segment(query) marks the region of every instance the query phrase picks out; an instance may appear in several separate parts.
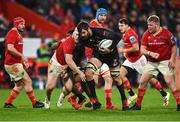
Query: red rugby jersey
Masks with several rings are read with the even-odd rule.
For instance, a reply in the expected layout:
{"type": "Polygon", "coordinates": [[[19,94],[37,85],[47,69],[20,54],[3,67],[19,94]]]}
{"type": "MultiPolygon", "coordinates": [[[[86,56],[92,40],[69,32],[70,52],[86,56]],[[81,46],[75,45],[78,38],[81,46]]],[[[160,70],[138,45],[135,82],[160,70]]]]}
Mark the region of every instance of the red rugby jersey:
{"type": "Polygon", "coordinates": [[[16,28],[12,28],[7,34],[5,38],[5,50],[6,48],[5,53],[5,62],[3,62],[7,65],[10,65],[18,63],[22,63],[22,58],[20,57],[16,57],[9,52],[7,47],[9,43],[10,44],[13,44],[15,49],[19,52],[22,53],[23,53],[23,40],[22,36],[18,31],[16,28]]]}
{"type": "MultiPolygon", "coordinates": [[[[132,47],[134,45],[132,44],[139,43],[138,40],[138,36],[135,31],[131,28],[129,29],[128,30],[125,34],[124,34],[122,39],[123,39],[124,44],[124,48],[127,49],[132,47]]],[[[128,52],[125,54],[127,59],[131,62],[136,62],[141,56],[140,50],[132,52],[128,52]]]]}
{"type": "Polygon", "coordinates": [[[73,51],[76,46],[74,39],[73,40],[72,36],[68,36],[70,37],[67,37],[65,41],[60,44],[56,51],[56,57],[58,62],[62,65],[68,64],[65,62],[65,54],[73,54],[73,51]]]}
{"type": "Polygon", "coordinates": [[[153,34],[149,33],[149,31],[144,32],[142,39],[142,45],[147,47],[145,48],[149,51],[155,52],[160,54],[159,58],[157,59],[155,59],[150,56],[148,56],[148,60],[152,62],[156,62],[165,60],[169,60],[171,56],[171,49],[173,45],[174,47],[175,43],[173,40],[174,37],[173,36],[171,33],[171,32],[164,28],[163,27],[161,32],[159,32],[155,37],[153,34]]]}

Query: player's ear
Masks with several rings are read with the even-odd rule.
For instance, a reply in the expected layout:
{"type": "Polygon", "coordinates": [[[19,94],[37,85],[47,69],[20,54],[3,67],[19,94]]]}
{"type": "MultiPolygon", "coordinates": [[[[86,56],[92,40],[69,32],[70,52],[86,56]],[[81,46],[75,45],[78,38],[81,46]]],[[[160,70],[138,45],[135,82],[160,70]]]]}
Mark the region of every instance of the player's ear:
{"type": "Polygon", "coordinates": [[[79,36],[79,32],[78,31],[76,27],[72,35],[75,40],[77,40],[79,36]]]}

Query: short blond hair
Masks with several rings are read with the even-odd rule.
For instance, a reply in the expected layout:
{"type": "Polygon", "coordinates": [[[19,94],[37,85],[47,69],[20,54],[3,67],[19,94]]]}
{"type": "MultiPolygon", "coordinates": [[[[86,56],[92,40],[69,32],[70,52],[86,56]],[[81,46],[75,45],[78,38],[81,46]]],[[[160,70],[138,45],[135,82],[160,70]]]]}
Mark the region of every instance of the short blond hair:
{"type": "Polygon", "coordinates": [[[148,17],[147,22],[151,22],[152,21],[158,24],[160,24],[160,18],[156,15],[152,15],[148,17]]]}

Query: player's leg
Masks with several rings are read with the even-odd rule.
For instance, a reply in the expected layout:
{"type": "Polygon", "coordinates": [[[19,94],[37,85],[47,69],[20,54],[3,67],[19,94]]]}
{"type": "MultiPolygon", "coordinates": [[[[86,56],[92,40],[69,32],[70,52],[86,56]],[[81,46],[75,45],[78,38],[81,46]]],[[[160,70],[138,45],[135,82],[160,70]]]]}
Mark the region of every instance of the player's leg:
{"type": "Polygon", "coordinates": [[[56,65],[51,59],[48,67],[48,73],[46,87],[46,96],[44,102],[45,108],[48,109],[50,108],[50,104],[52,103],[50,103],[51,97],[52,92],[56,85],[58,77],[59,77],[62,72],[63,74],[62,67],[57,63],[56,65]]]}
{"type": "MultiPolygon", "coordinates": [[[[76,93],[75,93],[69,97],[67,98],[69,99],[67,99],[69,103],[73,105],[76,101],[77,97],[76,93]]],[[[78,88],[78,91],[82,93],[83,92],[82,89],[80,82],[78,82],[74,84],[74,88],[75,86],[77,90],[78,88]]]]}
{"type": "Polygon", "coordinates": [[[51,96],[52,92],[56,85],[58,77],[57,76],[50,73],[48,73],[48,76],[46,86],[46,95],[44,103],[45,104],[45,108],[48,109],[50,108],[50,104],[52,103],[50,103],[51,99],[51,96]]]}
{"type": "MultiPolygon", "coordinates": [[[[150,83],[152,83],[154,87],[158,90],[163,97],[163,106],[167,106],[169,103],[170,94],[167,92],[165,92],[161,84],[157,79],[153,78],[150,80],[150,83]]],[[[142,74],[143,71],[142,71],[145,64],[147,64],[147,61],[145,56],[143,54],[140,59],[136,62],[134,63],[134,67],[139,74],[142,74]]]]}
{"type": "Polygon", "coordinates": [[[95,103],[94,106],[95,104],[94,108],[99,107],[100,107],[100,104],[98,104],[99,102],[96,94],[95,87],[94,77],[93,77],[95,72],[98,70],[98,66],[99,68],[102,64],[101,61],[100,61],[96,58],[92,58],[87,64],[85,72],[86,77],[86,81],[92,96],[92,97],[95,101],[96,104],[97,102],[97,107],[95,103]]]}
{"type": "Polygon", "coordinates": [[[164,75],[164,80],[165,78],[166,83],[171,90],[176,101],[177,107],[177,111],[180,111],[180,92],[177,88],[175,84],[174,77],[174,75],[164,75]]]}
{"type": "Polygon", "coordinates": [[[101,67],[100,69],[100,73],[103,78],[104,78],[105,82],[104,91],[105,89],[106,104],[105,108],[106,110],[111,109],[117,109],[117,107],[112,104],[112,84],[113,80],[110,73],[109,66],[108,65],[104,63],[101,67]]]}
{"type": "Polygon", "coordinates": [[[68,76],[64,78],[64,85],[62,91],[59,96],[59,98],[57,102],[57,107],[61,107],[63,103],[64,99],[72,90],[73,85],[72,81],[69,76],[68,76]]]}
{"type": "Polygon", "coordinates": [[[156,69],[157,65],[156,63],[149,62],[143,67],[143,71],[145,72],[143,72],[141,77],[140,80],[138,90],[138,95],[136,103],[135,102],[134,106],[131,107],[131,110],[141,110],[142,101],[146,91],[148,82],[152,77],[157,75],[157,73],[158,73],[156,69]]]}
{"type": "Polygon", "coordinates": [[[16,107],[12,104],[13,102],[19,94],[22,89],[23,89],[24,83],[20,80],[18,81],[17,82],[16,80],[15,85],[9,96],[6,101],[4,105],[4,108],[14,108],[16,107]]]}
{"type": "Polygon", "coordinates": [[[30,100],[33,106],[33,108],[40,108],[44,107],[44,103],[37,101],[37,99],[36,99],[32,85],[32,81],[28,74],[27,74],[25,70],[24,74],[23,79],[22,79],[24,83],[24,88],[28,97],[30,100]]]}
{"type": "MultiPolygon", "coordinates": [[[[99,87],[99,75],[101,75],[99,74],[99,69],[94,73],[93,79],[94,79],[94,80],[96,87],[99,87]]],[[[90,108],[92,107],[92,105],[91,102],[89,101],[85,104],[85,107],[90,108]]],[[[98,99],[98,98],[97,98],[98,99]]],[[[97,101],[97,100],[96,100],[97,101]]],[[[99,101],[99,100],[98,101],[99,101]]]]}
{"type": "Polygon", "coordinates": [[[113,79],[116,83],[116,85],[120,94],[121,98],[122,106],[122,110],[125,110],[123,111],[128,110],[129,110],[129,108],[127,100],[124,89],[124,86],[122,81],[120,77],[120,73],[119,66],[118,66],[114,68],[111,68],[111,75],[113,79]]]}
{"type": "Polygon", "coordinates": [[[175,84],[174,69],[170,68],[169,69],[168,62],[169,61],[164,61],[160,62],[160,63],[158,67],[159,70],[163,75],[166,83],[172,92],[174,97],[176,101],[177,107],[177,111],[180,111],[180,92],[177,88],[175,84]]]}
{"type": "Polygon", "coordinates": [[[143,73],[140,79],[140,83],[138,89],[138,95],[136,103],[135,102],[134,106],[131,107],[131,110],[141,110],[142,101],[146,91],[147,87],[148,81],[151,79],[152,75],[145,73],[143,73]]]}
{"type": "Polygon", "coordinates": [[[77,103],[76,99],[77,99],[79,92],[82,94],[82,88],[80,82],[78,82],[74,84],[73,89],[74,87],[76,89],[74,93],[72,88],[72,92],[74,94],[69,97],[68,98],[67,100],[73,107],[74,103],[77,103]],[[78,93],[75,92],[78,91],[78,93]]]}
{"type": "Polygon", "coordinates": [[[9,96],[6,101],[4,105],[4,108],[14,108],[16,107],[12,104],[13,102],[19,94],[22,89],[23,89],[24,85],[23,81],[22,80],[24,74],[24,70],[22,64],[16,64],[12,65],[5,65],[5,69],[8,74],[10,75],[11,81],[12,81],[16,84],[15,85],[9,96]]]}
{"type": "Polygon", "coordinates": [[[132,68],[125,66],[122,65],[120,68],[120,76],[123,82],[125,88],[128,92],[129,93],[128,104],[131,104],[137,97],[137,96],[132,89],[130,82],[127,77],[128,71],[127,69],[129,68],[130,69],[132,68]]]}
{"type": "Polygon", "coordinates": [[[73,81],[74,81],[76,85],[73,85],[72,89],[72,93],[79,98],[79,100],[77,103],[75,99],[71,99],[71,97],[68,98],[68,102],[70,102],[72,106],[76,109],[80,109],[80,108],[84,103],[86,100],[85,96],[82,95],[82,90],[78,88],[77,87],[77,82],[80,86],[81,88],[81,83],[80,85],[81,80],[79,76],[80,75],[74,74],[73,77],[73,81]]]}
{"type": "Polygon", "coordinates": [[[169,104],[170,94],[169,92],[164,91],[164,90],[161,84],[157,79],[153,78],[150,80],[150,81],[157,90],[159,91],[163,98],[163,106],[167,106],[169,104]]]}

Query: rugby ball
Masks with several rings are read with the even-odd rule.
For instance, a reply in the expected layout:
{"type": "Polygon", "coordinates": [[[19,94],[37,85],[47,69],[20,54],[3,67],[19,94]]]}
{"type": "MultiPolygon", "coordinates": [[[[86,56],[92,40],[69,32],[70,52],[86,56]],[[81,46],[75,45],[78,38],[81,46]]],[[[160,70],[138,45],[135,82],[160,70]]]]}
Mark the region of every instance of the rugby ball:
{"type": "Polygon", "coordinates": [[[110,48],[112,44],[113,41],[109,39],[105,39],[101,40],[98,46],[98,48],[110,48]]]}

